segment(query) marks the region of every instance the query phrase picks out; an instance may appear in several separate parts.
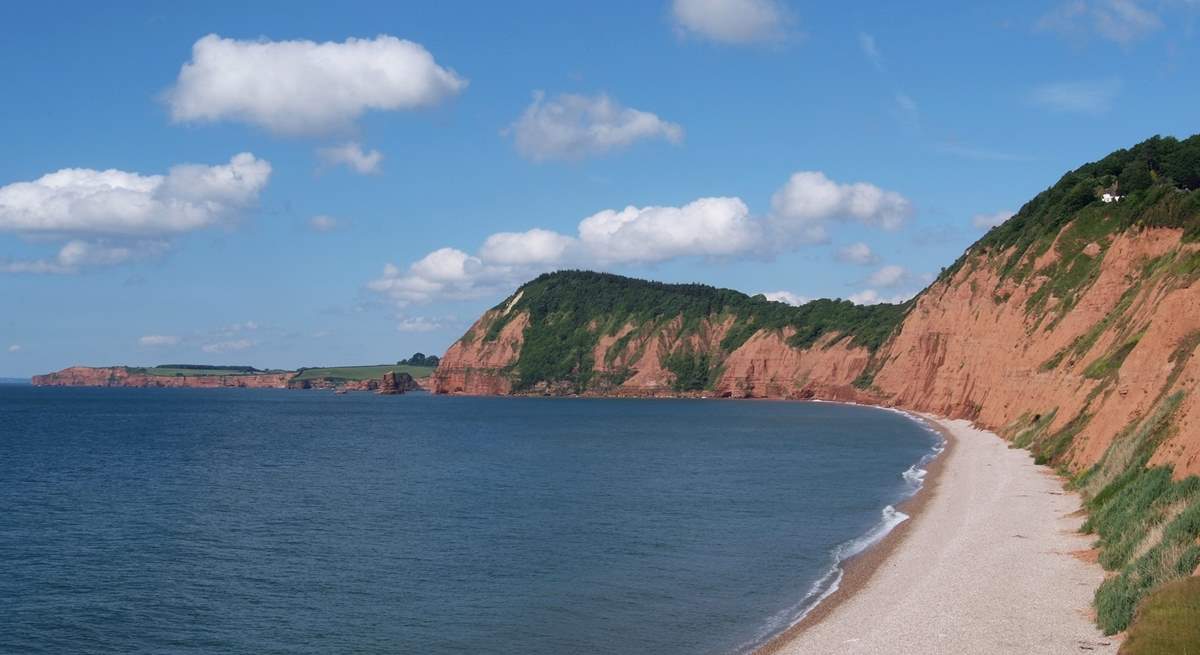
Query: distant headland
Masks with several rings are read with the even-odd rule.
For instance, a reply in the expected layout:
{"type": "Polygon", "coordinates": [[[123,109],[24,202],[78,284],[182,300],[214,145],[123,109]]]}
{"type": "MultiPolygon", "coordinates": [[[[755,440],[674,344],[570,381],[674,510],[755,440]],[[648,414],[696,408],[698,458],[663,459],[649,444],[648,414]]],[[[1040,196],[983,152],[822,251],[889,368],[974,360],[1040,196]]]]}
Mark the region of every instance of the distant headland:
{"type": "Polygon", "coordinates": [[[74,366],[50,373],[34,376],[30,382],[35,386],[128,387],[141,388],[226,388],[330,389],[340,391],[374,391],[382,393],[402,393],[423,388],[423,382],[429,378],[438,362],[438,358],[417,353],[394,364],[323,367],[302,367],[294,370],[260,369],[250,366],[205,365],[195,364],[166,364],[149,367],[117,366],[96,367],[74,366]]]}

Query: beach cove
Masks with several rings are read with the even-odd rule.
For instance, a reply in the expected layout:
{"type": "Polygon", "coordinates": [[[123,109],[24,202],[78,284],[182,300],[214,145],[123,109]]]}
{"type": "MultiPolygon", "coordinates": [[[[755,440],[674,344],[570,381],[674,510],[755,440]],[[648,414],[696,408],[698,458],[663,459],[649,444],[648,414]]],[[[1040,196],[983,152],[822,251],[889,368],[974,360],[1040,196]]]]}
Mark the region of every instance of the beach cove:
{"type": "Polygon", "coordinates": [[[913,516],[876,547],[848,563],[842,587],[801,622],[758,651],[759,655],[798,655],[802,653],[1116,653],[1120,639],[1102,635],[1095,626],[1091,607],[1092,595],[1105,574],[1090,556],[1091,537],[1077,532],[1084,520],[1079,496],[1066,490],[1050,469],[1036,465],[1028,451],[1010,448],[1006,441],[967,422],[922,415],[946,434],[949,447],[931,467],[923,492],[902,509],[913,516]]]}

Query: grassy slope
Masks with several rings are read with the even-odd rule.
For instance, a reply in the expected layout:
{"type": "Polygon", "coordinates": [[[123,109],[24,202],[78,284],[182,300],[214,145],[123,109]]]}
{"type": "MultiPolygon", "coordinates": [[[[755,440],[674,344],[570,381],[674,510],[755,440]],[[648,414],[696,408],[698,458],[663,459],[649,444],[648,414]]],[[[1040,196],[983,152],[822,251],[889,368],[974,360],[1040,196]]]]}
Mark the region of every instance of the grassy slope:
{"type": "Polygon", "coordinates": [[[1200,655],[1200,578],[1192,577],[1166,585],[1146,598],[1138,608],[1136,620],[1120,650],[1121,655],[1200,655]]]}

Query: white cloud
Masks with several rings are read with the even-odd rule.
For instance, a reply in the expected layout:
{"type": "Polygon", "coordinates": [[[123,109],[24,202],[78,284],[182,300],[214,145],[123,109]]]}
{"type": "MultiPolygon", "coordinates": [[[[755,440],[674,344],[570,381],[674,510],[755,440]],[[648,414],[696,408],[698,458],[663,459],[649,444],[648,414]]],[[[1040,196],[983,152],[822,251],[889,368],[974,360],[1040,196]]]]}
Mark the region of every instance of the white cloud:
{"type": "Polygon", "coordinates": [[[117,170],[63,169],[29,182],[18,182],[0,187],[0,230],[38,239],[64,242],[55,257],[29,260],[0,259],[0,272],[49,273],[73,273],[89,266],[113,265],[161,255],[170,247],[170,237],[228,222],[256,201],[271,175],[271,165],[247,152],[233,156],[228,164],[214,165],[185,164],[172,167],[166,175],[147,175],[117,170]]]}
{"type": "Polygon", "coordinates": [[[718,42],[732,44],[778,41],[785,38],[791,18],[784,8],[774,0],[675,0],[672,4],[672,16],[680,34],[692,34],[718,42]]]}
{"type": "Polygon", "coordinates": [[[391,264],[386,265],[382,275],[368,283],[369,289],[387,296],[400,305],[416,302],[425,302],[435,298],[461,299],[479,297],[507,287],[513,281],[506,268],[486,267],[479,258],[453,248],[441,248],[430,253],[404,270],[391,264]]]}
{"type": "Polygon", "coordinates": [[[840,249],[837,253],[837,259],[844,262],[862,265],[870,264],[876,262],[877,258],[868,244],[861,242],[855,242],[840,249]]]}
{"type": "Polygon", "coordinates": [[[732,256],[746,253],[759,247],[761,232],[758,222],[752,219],[748,208],[740,198],[700,198],[682,207],[627,207],[622,211],[604,210],[586,218],[579,225],[580,240],[593,258],[601,262],[628,263],[653,263],[684,256],[732,256]]]}
{"type": "Polygon", "coordinates": [[[886,297],[873,289],[867,289],[858,293],[852,294],[847,299],[858,305],[871,305],[883,303],[899,304],[904,302],[911,298],[914,294],[896,294],[886,297]]]}
{"type": "Polygon", "coordinates": [[[880,71],[885,70],[882,54],[873,35],[861,31],[858,36],[858,43],[865,57],[880,71]]]}
{"type": "Polygon", "coordinates": [[[253,347],[255,342],[248,339],[238,339],[236,340],[230,340],[205,344],[201,346],[201,350],[206,353],[224,353],[240,351],[253,347]]]}
{"type": "Polygon", "coordinates": [[[12,353],[16,353],[22,350],[22,346],[17,344],[8,345],[7,352],[12,353]]]}
{"type": "Polygon", "coordinates": [[[868,285],[874,287],[882,287],[889,288],[898,286],[908,281],[910,278],[908,271],[904,267],[896,265],[887,265],[880,268],[870,275],[867,280],[868,285]]]}
{"type": "Polygon", "coordinates": [[[169,243],[162,241],[136,241],[121,245],[110,245],[105,239],[93,242],[75,239],[64,244],[52,259],[20,260],[0,259],[0,272],[46,274],[69,274],[78,272],[85,267],[98,266],[108,266],[161,256],[169,247],[169,243]]]}
{"type": "Polygon", "coordinates": [[[63,169],[29,182],[17,182],[0,188],[0,230],[25,234],[83,234],[129,236],[159,236],[187,232],[213,225],[254,201],[269,179],[272,165],[248,152],[233,156],[228,164],[212,166],[188,164],[172,167],[167,175],[144,175],[116,170],[63,169]]]}
{"type": "Polygon", "coordinates": [[[1014,212],[1002,210],[992,213],[983,213],[974,215],[971,220],[972,225],[978,229],[985,230],[990,229],[1003,223],[1016,214],[1014,212]]]}
{"type": "Polygon", "coordinates": [[[819,171],[804,171],[793,174],[786,184],[772,195],[772,224],[785,235],[801,242],[818,242],[827,239],[827,222],[831,220],[855,220],[861,223],[889,230],[898,229],[913,212],[912,204],[903,195],[866,183],[838,184],[819,171]]]}
{"type": "Polygon", "coordinates": [[[462,91],[468,84],[452,70],[441,67],[422,45],[384,34],[372,39],[349,38],[345,42],[281,41],[242,41],[211,34],[193,44],[192,58],[182,66],[175,85],[165,95],[173,120],[183,122],[241,121],[284,134],[313,134],[348,129],[364,112],[412,109],[433,105],[462,91]]]}
{"type": "Polygon", "coordinates": [[[172,335],[146,335],[138,338],[138,345],[146,347],[173,346],[178,345],[181,341],[181,337],[172,335]]]}
{"type": "Polygon", "coordinates": [[[487,238],[480,251],[480,257],[487,261],[503,265],[553,264],[563,261],[566,254],[575,244],[575,239],[549,230],[535,228],[521,233],[504,232],[491,235],[487,238]]]}
{"type": "Polygon", "coordinates": [[[1134,0],[1071,0],[1060,5],[1040,18],[1035,25],[1037,30],[1054,32],[1074,39],[1084,38],[1093,33],[1101,38],[1124,45],[1128,45],[1147,36],[1163,26],[1161,18],[1134,0]]]}
{"type": "Polygon", "coordinates": [[[1099,114],[1107,111],[1120,90],[1122,82],[1115,78],[1105,80],[1065,82],[1044,84],[1034,88],[1028,98],[1034,104],[1057,112],[1099,114]]]}
{"type": "Polygon", "coordinates": [[[538,228],[520,233],[497,233],[487,238],[476,256],[454,248],[443,248],[432,252],[404,269],[388,263],[381,276],[370,282],[367,288],[385,295],[401,305],[438,298],[463,299],[497,293],[550,268],[569,265],[601,267],[613,264],[650,264],[687,256],[741,256],[764,247],[759,221],[752,218],[746,205],[739,198],[702,198],[681,207],[627,207],[622,210],[603,210],[579,222],[577,238],[538,228]]]}
{"type": "Polygon", "coordinates": [[[436,331],[446,326],[446,324],[443,320],[421,316],[415,317],[401,317],[397,323],[397,331],[404,333],[419,333],[436,331]]]}
{"type": "Polygon", "coordinates": [[[310,229],[317,232],[330,232],[342,227],[343,222],[335,217],[327,215],[317,215],[309,218],[308,225],[310,229]]]}
{"type": "Polygon", "coordinates": [[[548,101],[541,91],[535,92],[533,101],[522,114],[504,133],[513,135],[518,153],[532,161],[573,160],[599,155],[626,147],[639,140],[662,138],[673,144],[681,143],[684,135],[683,128],[677,124],[666,121],[652,113],[625,107],[603,94],[593,96],[561,94],[548,101]]]}
{"type": "Polygon", "coordinates": [[[327,165],[344,165],[361,174],[373,174],[379,172],[379,165],[383,158],[382,152],[373,149],[368,152],[364,151],[358,142],[349,142],[342,145],[322,148],[318,150],[318,154],[327,165]]]}
{"type": "Polygon", "coordinates": [[[788,291],[782,291],[766,292],[762,293],[767,299],[771,301],[784,303],[796,306],[802,305],[812,300],[807,297],[798,295],[788,291]]]}
{"type": "MultiPolygon", "coordinates": [[[[811,228],[824,232],[828,219],[852,219],[889,229],[895,229],[912,208],[904,197],[865,183],[838,185],[819,173],[798,173],[772,199],[777,213],[767,217],[755,217],[742,199],[734,197],[701,198],[681,206],[653,206],[603,210],[581,220],[574,236],[538,228],[522,232],[503,232],[490,235],[475,254],[449,247],[436,250],[405,268],[387,263],[381,275],[366,286],[401,306],[438,299],[465,299],[501,293],[539,273],[565,267],[598,268],[629,265],[650,265],[687,257],[728,258],[753,258],[772,254],[802,243],[803,230],[811,228]]],[[[852,244],[845,255],[869,264],[874,258],[866,244],[852,244]]]]}

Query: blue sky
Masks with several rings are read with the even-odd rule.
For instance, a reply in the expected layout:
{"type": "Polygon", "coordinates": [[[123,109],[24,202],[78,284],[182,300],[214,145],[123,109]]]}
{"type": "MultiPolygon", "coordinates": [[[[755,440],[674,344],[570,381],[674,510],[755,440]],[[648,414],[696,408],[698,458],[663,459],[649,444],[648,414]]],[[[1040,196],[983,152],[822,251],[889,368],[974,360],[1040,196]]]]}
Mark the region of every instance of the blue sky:
{"type": "Polygon", "coordinates": [[[74,364],[232,363],[279,367],[394,361],[415,351],[440,353],[485,309],[538,272],[567,267],[594,268],[670,281],[697,281],[785,298],[848,297],[861,302],[908,297],[999,219],[1076,166],[1155,134],[1186,136],[1196,132],[1199,3],[1186,0],[1078,0],[1065,2],[862,4],[851,10],[827,3],[756,0],[666,0],[599,3],[353,3],[296,9],[293,3],[208,3],[177,7],[157,3],[6,5],[0,12],[0,144],[0,375],[25,376],[74,364]]]}

